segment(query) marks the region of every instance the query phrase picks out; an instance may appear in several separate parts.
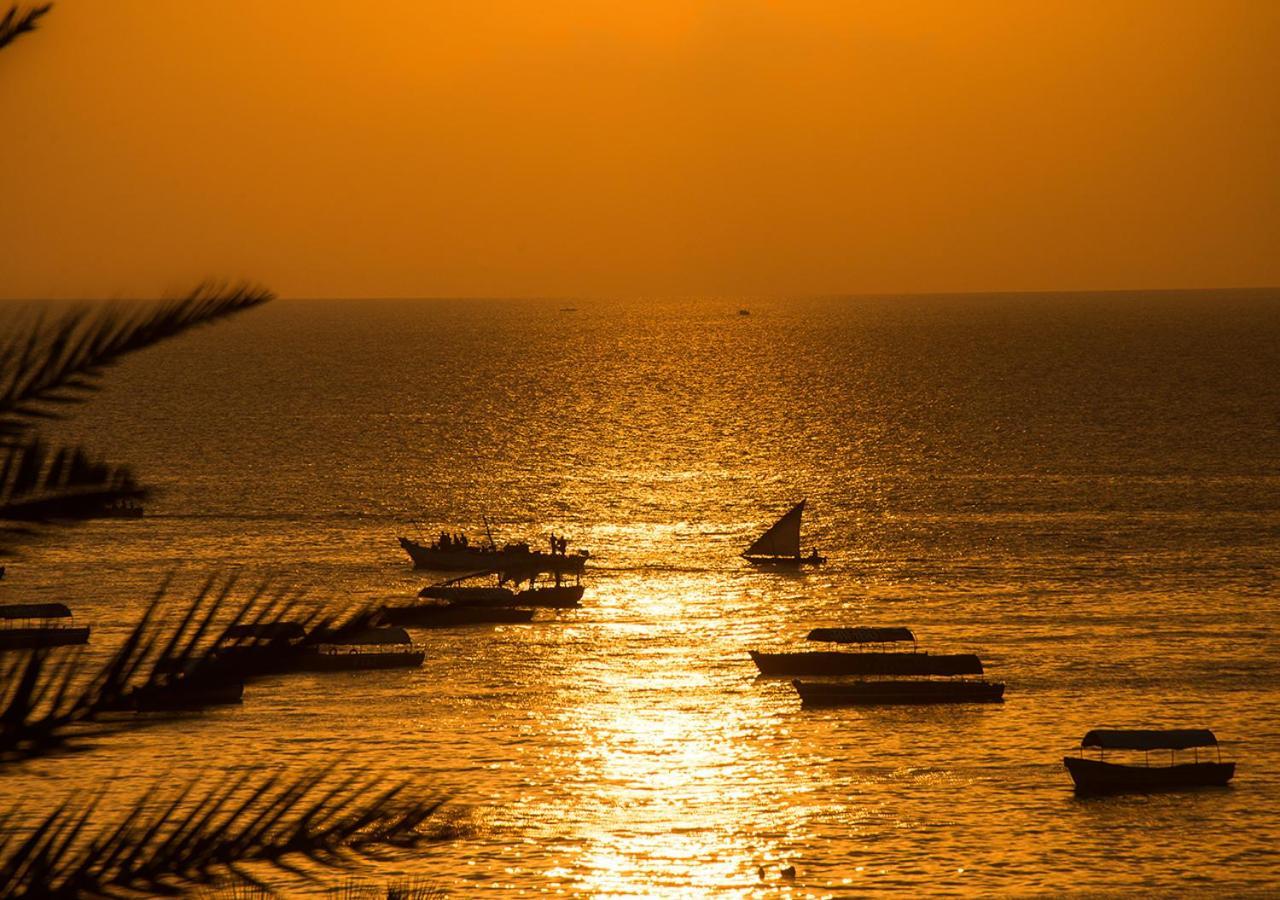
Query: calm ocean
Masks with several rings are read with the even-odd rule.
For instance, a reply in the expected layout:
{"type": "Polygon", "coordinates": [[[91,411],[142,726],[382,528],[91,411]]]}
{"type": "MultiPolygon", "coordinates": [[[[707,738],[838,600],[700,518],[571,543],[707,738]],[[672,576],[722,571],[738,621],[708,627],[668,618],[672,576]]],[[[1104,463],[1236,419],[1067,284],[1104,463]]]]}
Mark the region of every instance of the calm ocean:
{"type": "MultiPolygon", "coordinates": [[[[282,301],[140,354],[107,375],[107,389],[61,428],[158,489],[142,520],[104,520],[55,535],[9,563],[5,601],[64,601],[94,630],[90,651],[105,655],[172,571],[175,601],[190,597],[209,572],[302,585],[318,604],[406,601],[422,585],[395,537],[464,529],[479,539],[487,515],[500,541],[563,534],[593,554],[582,609],[540,612],[532,624],[415,633],[429,654],[421,670],[282,677],[249,684],[243,705],[113,737],[93,751],[7,766],[0,782],[0,809],[22,799],[35,809],[113,779],[108,805],[128,802],[163,774],[175,784],[252,765],[293,770],[322,764],[412,778],[470,814],[477,833],[414,858],[367,866],[357,876],[374,883],[412,876],[457,894],[762,895],[778,889],[777,867],[796,865],[793,897],[899,890],[917,895],[1265,891],[1280,881],[1280,293],[657,301],[282,301]],[[813,625],[909,625],[927,650],[979,653],[1007,702],[977,707],[804,711],[786,680],[758,680],[746,650],[794,648],[813,625]],[[1076,799],[1061,760],[1091,726],[1210,726],[1240,766],[1228,790],[1099,800],[1076,799]],[[805,547],[816,544],[831,562],[799,576],[755,571],[736,556],[776,516],[806,497],[805,547]]],[[[271,872],[272,884],[289,893],[323,890],[271,872]]]]}

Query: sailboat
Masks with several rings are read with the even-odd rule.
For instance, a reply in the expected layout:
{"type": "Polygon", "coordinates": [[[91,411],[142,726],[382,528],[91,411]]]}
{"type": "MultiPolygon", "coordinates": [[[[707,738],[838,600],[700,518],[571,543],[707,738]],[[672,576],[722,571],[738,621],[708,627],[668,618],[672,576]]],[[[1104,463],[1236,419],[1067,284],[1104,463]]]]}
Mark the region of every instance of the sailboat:
{"type": "Polygon", "coordinates": [[[802,500],[779,519],[741,555],[753,564],[798,566],[804,564],[820,564],[826,561],[815,548],[806,556],[801,556],[800,541],[801,521],[806,502],[802,500]]]}

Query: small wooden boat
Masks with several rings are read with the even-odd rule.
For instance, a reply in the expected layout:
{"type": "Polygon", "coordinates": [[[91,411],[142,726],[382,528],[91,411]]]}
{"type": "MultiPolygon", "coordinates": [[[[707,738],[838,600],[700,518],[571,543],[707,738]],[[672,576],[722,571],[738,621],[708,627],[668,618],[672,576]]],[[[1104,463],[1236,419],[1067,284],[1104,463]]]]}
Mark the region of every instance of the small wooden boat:
{"type": "Polygon", "coordinates": [[[585,551],[563,554],[532,550],[527,543],[509,544],[502,548],[494,546],[466,546],[434,544],[426,545],[401,536],[398,543],[411,558],[415,568],[439,571],[501,571],[569,576],[582,574],[590,554],[585,551]]]}
{"type": "Polygon", "coordinates": [[[426,657],[423,650],[413,647],[409,634],[401,627],[369,627],[358,629],[345,628],[330,632],[309,635],[307,645],[298,648],[288,662],[288,670],[318,672],[420,667],[426,657]]]}
{"type": "Polygon", "coordinates": [[[484,624],[524,623],[531,621],[534,615],[534,609],[456,605],[448,603],[433,603],[383,608],[382,615],[387,622],[393,625],[421,628],[437,628],[484,624]]]}
{"type": "Polygon", "coordinates": [[[71,622],[72,612],[65,604],[56,603],[38,604],[14,604],[0,605],[0,651],[84,644],[88,641],[90,630],[88,626],[76,626],[71,622]]]}
{"type": "Polygon", "coordinates": [[[983,665],[975,654],[932,654],[918,650],[913,632],[906,627],[858,627],[814,628],[807,636],[807,640],[857,646],[857,652],[829,651],[808,651],[771,653],[752,650],[748,653],[763,676],[839,676],[843,675],[958,676],[983,674],[983,665]],[[884,649],[910,641],[911,648],[905,651],[884,649]]]}
{"type": "Polygon", "coordinates": [[[1145,730],[1093,729],[1081,741],[1081,749],[1098,748],[1100,758],[1064,757],[1063,761],[1079,794],[1109,794],[1131,792],[1141,793],[1227,785],[1234,775],[1235,762],[1221,762],[1217,738],[1208,729],[1145,730]],[[1121,751],[1140,751],[1145,755],[1141,765],[1104,760],[1106,750],[1121,751]],[[1150,765],[1150,753],[1169,750],[1169,765],[1150,765]],[[1212,747],[1216,752],[1216,760],[1199,761],[1199,748],[1212,747]],[[1176,753],[1188,750],[1194,751],[1193,761],[1178,761],[1176,753]]]}
{"type": "Polygon", "coordinates": [[[796,567],[807,564],[814,565],[826,562],[826,558],[821,556],[816,548],[807,555],[801,554],[801,523],[806,500],[802,500],[778,520],[741,555],[752,564],[763,565],[796,567]]]}
{"type": "Polygon", "coordinates": [[[917,680],[871,679],[848,682],[807,682],[796,679],[792,683],[805,707],[937,704],[960,703],[991,703],[1002,702],[1005,684],[984,681],[923,679],[917,680]]]}
{"type": "Polygon", "coordinates": [[[954,676],[983,674],[983,665],[975,654],[931,654],[927,652],[877,652],[855,653],[835,651],[816,651],[771,653],[749,650],[749,654],[763,676],[840,676],[845,675],[954,676]]]}

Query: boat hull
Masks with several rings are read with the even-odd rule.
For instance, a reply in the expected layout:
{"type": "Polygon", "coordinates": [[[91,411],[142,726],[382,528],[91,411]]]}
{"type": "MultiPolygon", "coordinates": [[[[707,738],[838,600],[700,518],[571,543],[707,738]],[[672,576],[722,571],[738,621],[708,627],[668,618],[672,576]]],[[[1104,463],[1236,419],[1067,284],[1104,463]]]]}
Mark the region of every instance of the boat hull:
{"type": "Polygon", "coordinates": [[[944,676],[982,674],[981,662],[971,654],[946,654],[932,655],[926,652],[873,652],[861,653],[830,651],[817,651],[774,653],[765,653],[752,650],[748,652],[762,675],[775,676],[898,675],[937,675],[944,676]]]}
{"type": "Polygon", "coordinates": [[[88,642],[90,628],[86,627],[52,628],[26,628],[0,629],[0,651],[6,650],[29,649],[84,644],[88,642]]]}
{"type": "Polygon", "coordinates": [[[1224,786],[1234,777],[1235,763],[1206,762],[1186,763],[1170,766],[1134,766],[1074,757],[1064,757],[1064,764],[1073,780],[1077,794],[1092,794],[1140,793],[1224,786]]]}
{"type": "Polygon", "coordinates": [[[806,682],[793,679],[794,687],[805,707],[904,705],[966,703],[997,703],[1003,700],[1004,684],[981,681],[862,681],[849,683],[806,682]]]}
{"type": "Polygon", "coordinates": [[[437,605],[421,605],[400,607],[386,607],[383,611],[384,618],[391,624],[415,628],[437,628],[484,624],[524,623],[531,621],[534,615],[534,610],[499,607],[437,605]]]}

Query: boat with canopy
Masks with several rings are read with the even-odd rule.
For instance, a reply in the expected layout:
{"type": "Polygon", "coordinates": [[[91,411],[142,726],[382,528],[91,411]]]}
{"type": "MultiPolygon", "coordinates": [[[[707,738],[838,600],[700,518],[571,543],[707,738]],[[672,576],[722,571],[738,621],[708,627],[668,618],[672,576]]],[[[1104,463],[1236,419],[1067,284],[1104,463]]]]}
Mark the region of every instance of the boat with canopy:
{"type": "Polygon", "coordinates": [[[835,676],[846,675],[955,676],[983,673],[981,662],[975,654],[933,654],[918,649],[915,637],[910,629],[903,627],[861,627],[817,628],[810,631],[806,640],[858,646],[857,652],[830,650],[775,652],[748,651],[762,676],[835,676]],[[896,645],[910,643],[910,649],[897,650],[896,645]]]}
{"type": "Polygon", "coordinates": [[[1215,735],[1209,729],[1120,729],[1098,728],[1088,732],[1081,741],[1081,749],[1098,749],[1098,758],[1064,757],[1064,765],[1072,777],[1077,794],[1138,793],[1226,785],[1234,775],[1235,762],[1221,762],[1221,752],[1215,735]],[[1144,754],[1142,763],[1106,761],[1106,751],[1144,754]],[[1151,765],[1151,751],[1168,751],[1168,765],[1151,765]],[[1199,759],[1201,748],[1212,748],[1214,759],[1203,761],[1199,759]],[[1185,751],[1191,751],[1192,761],[1185,761],[1185,751]]]}
{"type": "Polygon", "coordinates": [[[0,650],[31,649],[58,646],[84,644],[88,641],[90,630],[88,626],[76,626],[72,620],[72,611],[63,603],[25,603],[0,605],[0,650]]]}
{"type": "Polygon", "coordinates": [[[749,546],[742,556],[753,564],[766,565],[799,566],[805,564],[820,564],[826,561],[814,547],[808,555],[801,555],[801,525],[806,502],[803,498],[749,546]]]}

